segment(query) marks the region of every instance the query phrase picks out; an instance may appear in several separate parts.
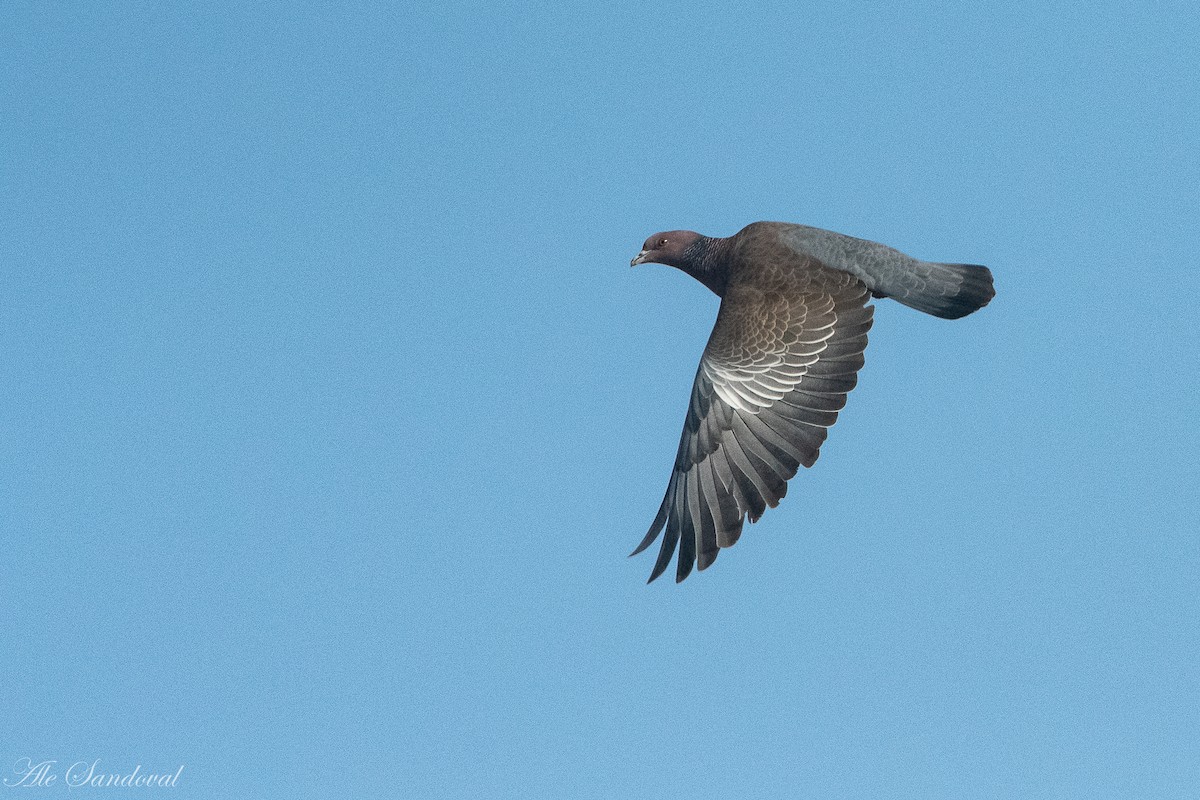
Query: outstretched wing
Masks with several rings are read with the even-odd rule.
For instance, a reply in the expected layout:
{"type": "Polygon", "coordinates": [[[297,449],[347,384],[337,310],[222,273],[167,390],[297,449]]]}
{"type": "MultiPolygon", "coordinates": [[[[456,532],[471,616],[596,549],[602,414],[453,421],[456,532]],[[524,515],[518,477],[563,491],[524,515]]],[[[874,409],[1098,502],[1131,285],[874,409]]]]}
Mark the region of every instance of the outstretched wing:
{"type": "Polygon", "coordinates": [[[644,550],[666,531],[650,582],[664,573],[678,545],[677,582],[683,580],[697,563],[702,571],[716,559],[720,548],[732,546],[740,536],[745,516],[756,522],[768,506],[775,507],[801,464],[810,467],[857,378],[872,321],[873,306],[866,305],[870,292],[861,280],[846,273],[818,266],[802,292],[764,292],[748,287],[731,287],[724,298],[696,376],[675,465],[658,515],[634,555],[644,550]]]}

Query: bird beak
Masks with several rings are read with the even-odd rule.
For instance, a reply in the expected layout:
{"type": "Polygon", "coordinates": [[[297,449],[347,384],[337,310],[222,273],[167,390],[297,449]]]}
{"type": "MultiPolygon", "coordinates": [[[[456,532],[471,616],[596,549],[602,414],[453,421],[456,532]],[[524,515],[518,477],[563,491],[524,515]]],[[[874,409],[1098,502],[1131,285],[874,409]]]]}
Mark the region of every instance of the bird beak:
{"type": "Polygon", "coordinates": [[[645,250],[641,250],[635,258],[631,260],[631,267],[644,263],[646,257],[649,252],[645,250]]]}

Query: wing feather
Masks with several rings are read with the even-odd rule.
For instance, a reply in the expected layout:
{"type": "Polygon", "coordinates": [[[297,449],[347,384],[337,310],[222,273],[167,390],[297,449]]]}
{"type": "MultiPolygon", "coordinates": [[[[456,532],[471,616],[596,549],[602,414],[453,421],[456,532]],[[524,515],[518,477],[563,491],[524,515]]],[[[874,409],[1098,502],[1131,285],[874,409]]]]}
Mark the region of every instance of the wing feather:
{"type": "Polygon", "coordinates": [[[869,290],[857,277],[813,263],[803,291],[768,293],[753,289],[727,291],[695,379],[675,466],[659,511],[635,554],[643,551],[662,534],[663,538],[650,581],[664,573],[677,549],[676,581],[683,581],[696,566],[702,571],[714,562],[720,550],[738,541],[747,516],[753,523],[785,496],[788,482],[802,466],[811,467],[857,379],[872,322],[869,290]]]}

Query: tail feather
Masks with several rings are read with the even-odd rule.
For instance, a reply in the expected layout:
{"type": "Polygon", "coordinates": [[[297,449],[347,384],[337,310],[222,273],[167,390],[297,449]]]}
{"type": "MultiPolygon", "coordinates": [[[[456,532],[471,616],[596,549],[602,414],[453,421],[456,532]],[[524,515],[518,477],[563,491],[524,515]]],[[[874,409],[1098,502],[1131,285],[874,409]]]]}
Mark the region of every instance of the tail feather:
{"type": "Polygon", "coordinates": [[[886,292],[884,296],[889,296],[903,304],[932,315],[947,319],[956,319],[967,315],[985,306],[994,297],[995,293],[991,271],[986,266],[929,262],[918,262],[909,281],[898,287],[899,291],[886,292]]]}

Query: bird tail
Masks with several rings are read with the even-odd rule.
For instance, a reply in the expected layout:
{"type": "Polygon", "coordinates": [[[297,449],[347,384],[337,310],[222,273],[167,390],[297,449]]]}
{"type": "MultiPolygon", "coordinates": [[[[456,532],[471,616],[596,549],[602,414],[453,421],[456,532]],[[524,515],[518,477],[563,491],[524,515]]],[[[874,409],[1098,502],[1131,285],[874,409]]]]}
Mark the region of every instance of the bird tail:
{"type": "Polygon", "coordinates": [[[967,315],[985,306],[995,295],[991,271],[986,266],[929,262],[918,262],[904,286],[888,291],[891,287],[879,287],[875,293],[890,297],[903,304],[932,315],[947,319],[956,319],[967,315]]]}

